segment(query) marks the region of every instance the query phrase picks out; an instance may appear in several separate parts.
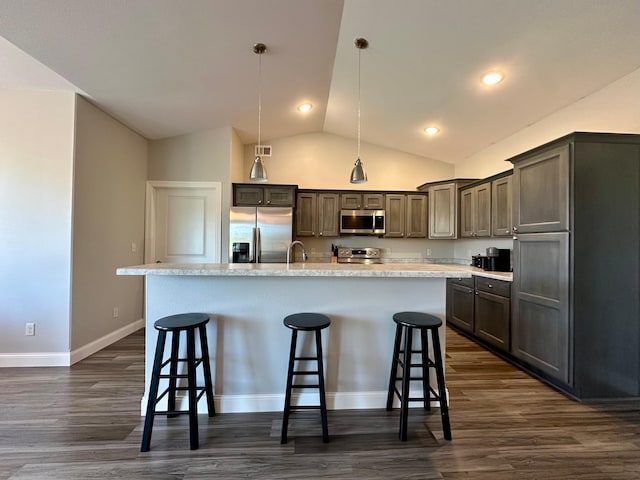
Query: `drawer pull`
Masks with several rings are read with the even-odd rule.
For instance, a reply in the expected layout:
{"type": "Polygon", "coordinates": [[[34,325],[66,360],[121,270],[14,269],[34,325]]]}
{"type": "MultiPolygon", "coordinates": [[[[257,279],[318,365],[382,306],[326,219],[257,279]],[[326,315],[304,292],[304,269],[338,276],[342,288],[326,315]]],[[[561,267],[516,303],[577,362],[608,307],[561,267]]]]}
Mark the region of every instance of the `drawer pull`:
{"type": "Polygon", "coordinates": [[[487,284],[488,288],[493,288],[493,285],[491,284],[487,284]]]}

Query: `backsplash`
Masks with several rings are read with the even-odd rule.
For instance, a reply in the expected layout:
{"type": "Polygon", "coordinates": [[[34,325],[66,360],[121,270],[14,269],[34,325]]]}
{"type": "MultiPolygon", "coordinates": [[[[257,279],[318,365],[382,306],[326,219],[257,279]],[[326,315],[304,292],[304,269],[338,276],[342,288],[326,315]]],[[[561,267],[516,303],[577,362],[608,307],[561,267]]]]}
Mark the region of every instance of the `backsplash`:
{"type": "Polygon", "coordinates": [[[470,265],[472,255],[485,254],[486,248],[493,246],[512,249],[514,240],[499,238],[443,240],[415,239],[391,239],[366,236],[343,236],[334,238],[326,238],[304,237],[298,239],[303,242],[308,256],[308,262],[322,263],[331,261],[331,246],[336,245],[353,248],[375,247],[381,249],[383,253],[382,258],[383,263],[437,263],[470,265]]]}
{"type": "Polygon", "coordinates": [[[309,262],[331,262],[331,246],[335,245],[352,248],[374,247],[382,249],[382,259],[384,263],[441,263],[439,259],[453,259],[453,241],[449,240],[442,241],[422,239],[391,239],[368,236],[344,236],[328,239],[307,237],[298,239],[304,243],[309,262]]]}

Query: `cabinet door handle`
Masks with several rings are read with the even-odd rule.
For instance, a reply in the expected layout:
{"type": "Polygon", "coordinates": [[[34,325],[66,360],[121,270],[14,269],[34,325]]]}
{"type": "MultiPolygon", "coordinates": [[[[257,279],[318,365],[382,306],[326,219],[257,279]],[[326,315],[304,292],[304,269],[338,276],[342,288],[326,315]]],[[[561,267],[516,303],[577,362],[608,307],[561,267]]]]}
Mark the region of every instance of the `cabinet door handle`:
{"type": "Polygon", "coordinates": [[[486,285],[489,287],[487,288],[493,288],[493,285],[491,284],[486,285]]]}
{"type": "Polygon", "coordinates": [[[515,233],[518,229],[515,225],[512,229],[515,233]]]}

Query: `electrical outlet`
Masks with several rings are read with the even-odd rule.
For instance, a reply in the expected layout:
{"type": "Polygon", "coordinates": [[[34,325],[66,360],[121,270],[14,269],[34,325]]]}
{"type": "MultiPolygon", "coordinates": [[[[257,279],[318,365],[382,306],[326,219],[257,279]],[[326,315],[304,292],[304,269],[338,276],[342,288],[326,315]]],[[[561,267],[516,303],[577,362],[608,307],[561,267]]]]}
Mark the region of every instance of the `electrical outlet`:
{"type": "Polygon", "coordinates": [[[137,250],[137,244],[134,242],[132,242],[131,245],[131,252],[135,253],[137,250]]]}
{"type": "Polygon", "coordinates": [[[35,323],[26,323],[25,328],[25,335],[28,336],[34,336],[35,334],[35,323]]]}
{"type": "Polygon", "coordinates": [[[430,248],[427,248],[426,251],[426,256],[429,257],[430,257],[432,253],[430,248]]]}
{"type": "Polygon", "coordinates": [[[118,318],[119,316],[119,311],[118,307],[114,307],[113,310],[113,318],[118,318]]]}

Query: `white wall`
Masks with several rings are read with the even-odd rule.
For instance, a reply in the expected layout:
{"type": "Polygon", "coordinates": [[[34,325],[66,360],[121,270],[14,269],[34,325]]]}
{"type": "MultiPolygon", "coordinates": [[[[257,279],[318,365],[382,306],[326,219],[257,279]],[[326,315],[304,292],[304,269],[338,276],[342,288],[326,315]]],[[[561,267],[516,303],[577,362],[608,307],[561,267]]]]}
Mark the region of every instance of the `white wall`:
{"type": "Polygon", "coordinates": [[[112,118],[79,96],[76,103],[76,140],[73,199],[73,262],[72,295],[71,346],[74,350],[96,341],[143,318],[143,279],[139,277],[119,277],[115,275],[116,267],[143,263],[145,190],[147,167],[147,140],[112,118]],[[113,307],[118,307],[119,317],[113,318],[113,307]],[[132,243],[136,243],[136,252],[132,252],[132,243]]]}
{"type": "Polygon", "coordinates": [[[149,158],[147,176],[147,180],[180,181],[219,181],[229,178],[231,143],[231,129],[226,127],[218,129],[199,132],[157,140],[149,141],[149,158]]]}
{"type": "MultiPolygon", "coordinates": [[[[232,128],[231,143],[231,156],[230,179],[231,183],[241,183],[246,181],[244,169],[244,146],[237,132],[232,128]]],[[[248,170],[246,174],[248,176],[248,170]]]]}
{"type": "MultiPolygon", "coordinates": [[[[328,133],[310,133],[273,140],[269,142],[273,149],[273,157],[263,157],[270,183],[297,184],[300,188],[319,189],[414,190],[423,183],[450,178],[454,176],[454,165],[370,144],[361,144],[361,156],[368,178],[368,183],[356,185],[349,183],[351,171],[356,158],[357,149],[355,140],[328,133]]],[[[248,181],[248,174],[254,159],[254,144],[245,146],[244,182],[248,181]]]]}
{"type": "Polygon", "coordinates": [[[544,118],[504,140],[499,142],[461,162],[456,164],[455,173],[457,177],[474,177],[483,178],[512,168],[512,164],[504,160],[574,131],[584,131],[622,133],[640,133],[640,68],[613,83],[567,107],[544,118]]]}
{"type": "Polygon", "coordinates": [[[14,353],[24,354],[44,352],[55,354],[69,354],[71,240],[74,114],[74,94],[60,92],[0,91],[0,331],[0,365],[5,364],[3,358],[10,364],[20,363],[10,355],[14,353]],[[36,336],[24,336],[26,322],[36,322],[36,336]]]}

